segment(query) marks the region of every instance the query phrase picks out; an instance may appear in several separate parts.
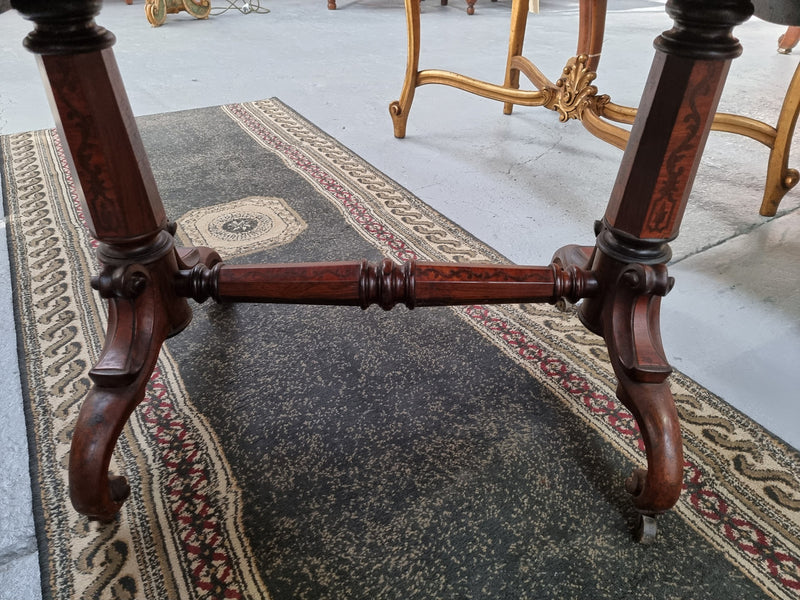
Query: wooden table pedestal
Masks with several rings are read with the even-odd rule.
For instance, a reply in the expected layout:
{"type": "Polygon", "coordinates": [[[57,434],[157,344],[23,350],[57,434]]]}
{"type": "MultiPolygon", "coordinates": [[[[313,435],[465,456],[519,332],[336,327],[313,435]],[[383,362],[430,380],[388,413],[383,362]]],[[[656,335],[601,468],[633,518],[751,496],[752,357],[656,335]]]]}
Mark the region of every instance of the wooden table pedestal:
{"type": "Polygon", "coordinates": [[[96,0],[14,0],[13,6],[36,24],[24,44],[37,55],[60,133],[69,150],[70,165],[78,178],[91,231],[99,242],[98,257],[103,269],[91,282],[108,303],[109,321],[104,350],[90,373],[94,385],[82,405],[73,435],[69,467],[71,500],[78,511],[98,520],[113,519],[130,492],[124,477],[108,475],[111,455],[124,424],[141,400],[164,339],[181,331],[191,320],[190,299],[201,302],[210,297],[221,302],[268,302],[378,306],[388,310],[399,302],[412,308],[459,304],[579,301],[582,322],[605,339],[618,381],[618,396],[635,417],[645,441],[647,468],[635,471],[626,484],[641,518],[639,538],[647,543],[655,538],[655,516],[673,507],[682,489],[683,461],[679,421],[667,380],[671,370],[662,349],[659,320],[660,301],[673,285],[665,266],[670,257],[669,242],[677,236],[691,185],[731,60],[741,52],[731,30],[750,16],[753,8],[748,0],[673,0],[666,5],[676,25],[658,39],[656,56],[604,218],[597,226],[595,247],[564,246],[547,266],[511,266],[412,262],[408,264],[352,262],[286,264],[224,265],[211,248],[177,248],[112,53],[113,35],[93,22],[101,3],[96,0]]]}

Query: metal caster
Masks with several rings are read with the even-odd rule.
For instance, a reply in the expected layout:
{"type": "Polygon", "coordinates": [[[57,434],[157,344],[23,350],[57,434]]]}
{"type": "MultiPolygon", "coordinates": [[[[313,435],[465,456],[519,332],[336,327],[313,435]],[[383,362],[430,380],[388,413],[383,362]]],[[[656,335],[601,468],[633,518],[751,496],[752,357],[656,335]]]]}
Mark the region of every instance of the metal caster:
{"type": "Polygon", "coordinates": [[[655,517],[647,515],[640,514],[634,534],[635,541],[644,545],[649,545],[655,542],[657,534],[657,525],[655,517]]]}

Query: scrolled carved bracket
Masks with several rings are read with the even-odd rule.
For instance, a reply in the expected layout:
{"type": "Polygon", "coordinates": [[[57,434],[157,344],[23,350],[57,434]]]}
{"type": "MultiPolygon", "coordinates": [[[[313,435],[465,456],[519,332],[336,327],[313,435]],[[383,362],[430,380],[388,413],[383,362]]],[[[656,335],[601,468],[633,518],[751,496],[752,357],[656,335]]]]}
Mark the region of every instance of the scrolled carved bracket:
{"type": "MultiPolygon", "coordinates": [[[[589,58],[586,54],[570,58],[562,72],[562,77],[557,80],[554,87],[544,90],[548,93],[544,106],[559,113],[559,121],[564,122],[570,119],[581,120],[586,109],[595,105],[601,107],[611,101],[608,95],[597,96],[598,88],[591,84],[598,75],[586,67],[589,58]]],[[[599,108],[594,111],[600,113],[599,108]]]]}
{"type": "Polygon", "coordinates": [[[92,278],[90,282],[92,287],[104,298],[134,299],[142,293],[149,280],[149,274],[146,268],[138,264],[129,264],[131,265],[106,266],[100,274],[92,278]]]}
{"type": "Polygon", "coordinates": [[[660,301],[672,288],[675,280],[667,275],[666,265],[652,265],[632,264],[623,269],[620,273],[612,310],[613,347],[617,350],[620,365],[627,375],[635,381],[646,383],[662,383],[672,371],[663,349],[660,332],[660,301]]]}
{"type": "Polygon", "coordinates": [[[157,291],[150,283],[150,276],[147,269],[136,263],[128,266],[107,267],[101,275],[92,279],[92,285],[105,298],[109,300],[109,310],[106,343],[97,363],[90,371],[89,376],[98,386],[115,388],[127,386],[139,375],[145,364],[154,336],[154,319],[157,291]]]}

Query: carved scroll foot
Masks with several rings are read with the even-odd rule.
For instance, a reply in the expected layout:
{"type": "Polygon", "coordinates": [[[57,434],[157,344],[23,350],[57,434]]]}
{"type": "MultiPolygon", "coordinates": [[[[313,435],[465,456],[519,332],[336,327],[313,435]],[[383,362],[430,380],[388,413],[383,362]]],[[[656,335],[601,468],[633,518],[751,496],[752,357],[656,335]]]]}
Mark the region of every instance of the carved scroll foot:
{"type": "Polygon", "coordinates": [[[393,133],[396,138],[401,139],[405,137],[409,111],[411,100],[413,100],[413,90],[416,86],[414,82],[406,83],[410,88],[411,92],[405,92],[406,85],[404,85],[404,96],[410,96],[409,100],[402,104],[400,100],[394,101],[389,105],[389,111],[393,125],[393,133]]]}
{"type": "Polygon", "coordinates": [[[94,279],[93,284],[109,302],[109,317],[106,341],[98,362],[90,372],[94,385],[82,405],[72,437],[69,466],[69,483],[71,500],[75,509],[93,519],[107,521],[114,518],[129,494],[129,487],[124,477],[110,475],[108,471],[112,454],[118,438],[132,411],[142,400],[162,344],[169,332],[170,325],[163,307],[159,305],[159,291],[147,269],[139,265],[129,265],[115,268],[107,268],[101,276],[94,279]]]}
{"type": "MultiPolygon", "coordinates": [[[[664,264],[650,265],[633,264],[623,268],[618,277],[612,301],[604,308],[602,328],[618,383],[617,396],[632,413],[639,427],[644,443],[648,466],[646,471],[637,468],[626,483],[626,489],[632,496],[634,505],[641,515],[651,517],[669,510],[677,501],[681,491],[683,476],[683,455],[678,415],[667,380],[671,369],[665,356],[661,342],[659,318],[661,297],[671,289],[673,283],[664,264]]],[[[647,521],[642,542],[652,541],[650,533],[655,534],[654,524],[647,521]]]]}
{"type": "Polygon", "coordinates": [[[683,454],[678,415],[667,379],[671,371],[661,343],[659,318],[661,298],[671,289],[673,283],[664,264],[624,264],[593,248],[567,245],[556,253],[553,262],[567,269],[592,265],[593,272],[600,282],[601,290],[595,297],[585,300],[579,309],[579,316],[587,327],[604,338],[618,383],[617,395],[622,404],[630,410],[640,429],[646,455],[647,469],[636,469],[626,482],[626,487],[640,516],[635,538],[643,544],[655,541],[656,527],[654,517],[672,508],[679,498],[683,480],[683,454]]]}
{"type": "Polygon", "coordinates": [[[95,387],[85,399],[73,434],[69,468],[70,496],[74,508],[91,519],[105,522],[113,520],[131,491],[125,477],[112,475],[108,470],[113,451],[121,431],[132,411],[144,396],[144,385],[149,377],[149,373],[140,386],[128,386],[121,388],[105,388],[95,387]]]}
{"type": "Polygon", "coordinates": [[[145,11],[146,17],[148,21],[152,26],[157,27],[161,25],[165,22],[167,14],[175,14],[182,11],[188,12],[192,16],[198,19],[207,19],[210,14],[211,8],[209,0],[146,0],[145,11]]]}
{"type": "Polygon", "coordinates": [[[678,415],[668,383],[638,383],[627,379],[620,382],[617,394],[620,399],[634,414],[643,438],[647,459],[648,470],[635,469],[626,482],[626,489],[632,496],[634,505],[641,514],[652,516],[662,513],[672,508],[677,501],[682,487],[683,475],[683,457],[678,415]]]}

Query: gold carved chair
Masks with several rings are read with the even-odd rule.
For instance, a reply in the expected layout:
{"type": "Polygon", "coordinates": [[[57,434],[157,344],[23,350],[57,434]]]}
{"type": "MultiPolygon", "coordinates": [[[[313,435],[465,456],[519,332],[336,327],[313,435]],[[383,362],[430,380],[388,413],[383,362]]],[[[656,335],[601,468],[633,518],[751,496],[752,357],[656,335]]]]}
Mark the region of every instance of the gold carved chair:
{"type": "MultiPolygon", "coordinates": [[[[630,132],[617,124],[632,125],[638,109],[616,104],[594,85],[603,45],[607,0],[580,0],[578,43],[576,54],[569,59],[558,80],[553,83],[523,52],[528,12],[535,11],[536,0],[512,0],[511,25],[507,66],[503,85],[498,85],[441,69],[419,69],[421,17],[417,0],[406,0],[408,46],[406,74],[399,99],[390,104],[395,137],[403,138],[416,87],[428,84],[448,85],[477,95],[504,102],[504,114],[511,114],[514,106],[542,106],[558,112],[560,121],[577,120],[592,134],[624,151],[628,144],[630,132]],[[533,89],[520,89],[521,74],[529,80],[533,89]]],[[[782,199],[800,180],[800,171],[788,167],[791,144],[800,108],[800,64],[790,82],[775,126],[747,116],[721,113],[715,115],[710,129],[748,137],[768,147],[770,151],[763,196],[759,212],[764,217],[774,216],[782,199]]],[[[800,3],[796,0],[752,0],[756,16],[768,21],[791,26],[800,26],[800,3]]]]}

